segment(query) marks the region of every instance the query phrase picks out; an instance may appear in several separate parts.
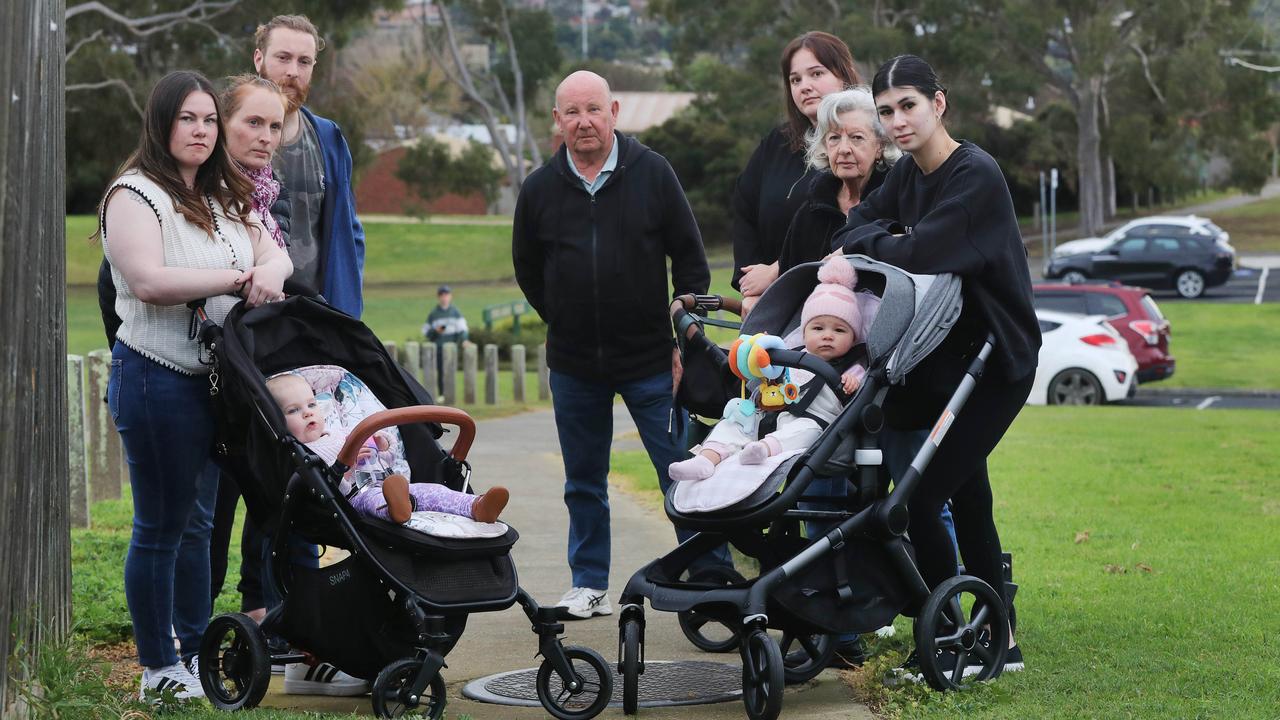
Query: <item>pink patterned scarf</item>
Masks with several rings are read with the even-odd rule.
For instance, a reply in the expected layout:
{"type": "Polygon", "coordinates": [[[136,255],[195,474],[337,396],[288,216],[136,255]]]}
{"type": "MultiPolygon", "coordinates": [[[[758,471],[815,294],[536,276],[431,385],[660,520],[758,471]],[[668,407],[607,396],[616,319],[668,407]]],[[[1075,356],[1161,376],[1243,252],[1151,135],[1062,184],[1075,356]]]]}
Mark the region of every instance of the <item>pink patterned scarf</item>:
{"type": "Polygon", "coordinates": [[[236,161],[237,168],[253,182],[252,207],[258,214],[268,232],[280,248],[285,248],[286,244],[281,229],[269,211],[279,196],[281,184],[273,178],[272,166],[268,164],[257,170],[250,169],[236,161]]]}

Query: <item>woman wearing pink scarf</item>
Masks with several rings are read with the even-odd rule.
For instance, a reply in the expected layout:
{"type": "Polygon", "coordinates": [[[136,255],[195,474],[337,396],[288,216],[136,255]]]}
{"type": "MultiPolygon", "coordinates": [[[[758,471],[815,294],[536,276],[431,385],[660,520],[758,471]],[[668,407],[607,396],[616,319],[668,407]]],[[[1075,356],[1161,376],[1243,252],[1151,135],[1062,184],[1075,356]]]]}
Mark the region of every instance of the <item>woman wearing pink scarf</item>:
{"type": "Polygon", "coordinates": [[[255,184],[251,203],[269,232],[281,248],[285,247],[284,233],[271,211],[280,194],[281,186],[273,177],[272,156],[280,141],[287,98],[276,84],[264,78],[246,74],[231,78],[221,97],[226,119],[227,151],[237,166],[255,184]]]}
{"type": "MultiPolygon", "coordinates": [[[[280,218],[271,212],[280,194],[282,185],[273,177],[272,157],[281,140],[286,98],[277,85],[269,80],[253,75],[241,75],[230,78],[220,98],[224,114],[226,150],[236,167],[253,182],[252,206],[277,244],[284,249],[286,233],[280,227],[280,218]]],[[[216,599],[223,585],[227,569],[227,554],[234,517],[240,493],[232,478],[224,474],[220,479],[210,547],[212,595],[216,599]]],[[[262,579],[262,555],[265,538],[247,516],[242,541],[242,564],[238,588],[242,597],[241,610],[260,622],[265,613],[262,579]]],[[[289,205],[280,202],[277,211],[289,205]]]]}

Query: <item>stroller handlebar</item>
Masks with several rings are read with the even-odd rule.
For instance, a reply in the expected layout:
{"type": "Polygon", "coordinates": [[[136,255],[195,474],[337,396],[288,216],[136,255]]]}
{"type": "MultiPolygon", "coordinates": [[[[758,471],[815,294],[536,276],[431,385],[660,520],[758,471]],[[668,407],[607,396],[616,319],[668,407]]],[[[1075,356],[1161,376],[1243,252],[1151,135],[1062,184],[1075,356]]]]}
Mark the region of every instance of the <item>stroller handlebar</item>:
{"type": "Polygon", "coordinates": [[[716,295],[704,295],[684,294],[674,298],[670,310],[673,320],[677,318],[677,313],[684,312],[692,312],[697,309],[708,310],[725,310],[741,317],[742,312],[741,301],[735,298],[716,295]]]}
{"type": "Polygon", "coordinates": [[[378,431],[387,427],[423,422],[432,422],[455,425],[459,428],[459,435],[449,454],[458,461],[465,460],[476,433],[475,421],[469,414],[457,408],[429,405],[419,405],[380,411],[365,418],[350,433],[337,458],[337,462],[347,467],[354,467],[360,450],[368,439],[378,431]]]}

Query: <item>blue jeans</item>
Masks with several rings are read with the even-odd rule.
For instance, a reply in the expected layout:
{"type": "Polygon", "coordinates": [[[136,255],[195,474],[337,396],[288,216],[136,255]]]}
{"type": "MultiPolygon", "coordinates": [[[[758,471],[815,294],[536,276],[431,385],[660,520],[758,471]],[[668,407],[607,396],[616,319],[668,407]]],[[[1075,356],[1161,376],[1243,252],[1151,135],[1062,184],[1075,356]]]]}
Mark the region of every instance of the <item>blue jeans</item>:
{"type": "MultiPolygon", "coordinates": [[[[928,438],[930,430],[897,430],[887,426],[881,431],[881,446],[883,451],[885,467],[888,469],[890,477],[896,480],[903,477],[919,449],[928,438]]],[[[951,539],[953,547],[958,547],[952,514],[948,504],[944,504],[939,515],[951,539]]]]}
{"type": "Polygon", "coordinates": [[[196,653],[210,614],[209,536],[218,475],[210,470],[214,428],[208,381],[204,376],[188,376],[169,369],[141,355],[121,343],[114,344],[108,392],[109,407],[123,443],[129,467],[134,515],[131,541],[125,564],[125,590],[141,665],[154,668],[170,665],[178,661],[173,642],[173,630],[177,630],[183,654],[196,653]]]}
{"type": "MultiPolygon", "coordinates": [[[[569,513],[568,556],[573,586],[602,590],[608,588],[611,551],[611,539],[607,480],[613,432],[613,402],[615,394],[621,396],[638,430],[664,494],[671,484],[667,469],[671,463],[686,458],[688,453],[682,443],[668,432],[672,400],[672,378],[669,372],[627,382],[605,383],[589,381],[552,371],[550,375],[555,421],[565,468],[564,500],[569,513]]],[[[731,566],[728,549],[722,545],[708,561],[731,566]]],[[[676,528],[676,536],[682,543],[696,532],[676,528]]]]}

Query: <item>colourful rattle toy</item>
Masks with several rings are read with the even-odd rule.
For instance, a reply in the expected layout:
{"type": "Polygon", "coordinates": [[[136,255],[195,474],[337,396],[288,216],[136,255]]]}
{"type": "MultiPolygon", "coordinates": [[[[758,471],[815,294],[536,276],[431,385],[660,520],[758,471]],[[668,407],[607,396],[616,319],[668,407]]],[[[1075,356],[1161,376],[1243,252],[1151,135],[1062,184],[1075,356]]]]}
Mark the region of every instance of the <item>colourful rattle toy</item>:
{"type": "Polygon", "coordinates": [[[760,406],[767,410],[777,410],[799,399],[799,388],[791,379],[789,368],[772,365],[768,352],[771,349],[787,349],[780,337],[759,333],[753,336],[741,335],[729,348],[729,367],[734,374],[742,380],[742,395],[746,398],[746,382],[750,379],[761,380],[760,395],[760,406]]]}

